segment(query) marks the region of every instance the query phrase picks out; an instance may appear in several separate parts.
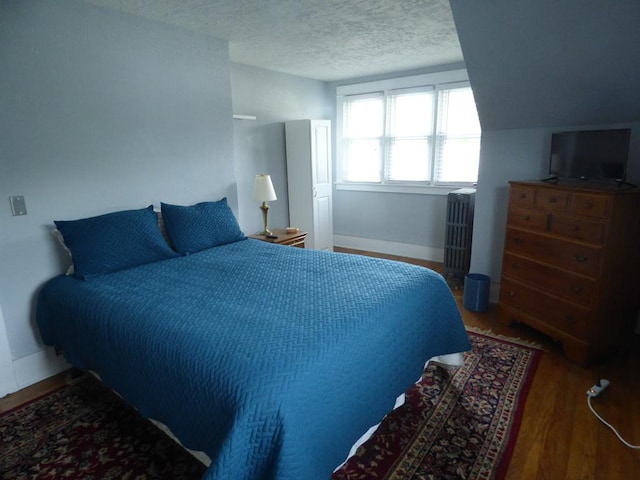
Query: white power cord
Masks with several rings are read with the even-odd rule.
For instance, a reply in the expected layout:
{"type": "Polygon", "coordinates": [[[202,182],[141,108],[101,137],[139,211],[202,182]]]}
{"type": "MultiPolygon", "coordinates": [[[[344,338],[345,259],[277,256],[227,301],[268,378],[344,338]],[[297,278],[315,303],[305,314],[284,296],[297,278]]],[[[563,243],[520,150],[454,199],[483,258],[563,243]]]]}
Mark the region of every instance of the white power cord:
{"type": "Polygon", "coordinates": [[[587,402],[590,409],[593,414],[605,425],[612,430],[621,442],[628,447],[634,449],[640,449],[640,445],[633,445],[628,442],[618,433],[616,429],[602,418],[594,409],[591,403],[591,399],[597,396],[609,385],[609,381],[605,379],[601,379],[593,386],[587,391],[587,402]]]}

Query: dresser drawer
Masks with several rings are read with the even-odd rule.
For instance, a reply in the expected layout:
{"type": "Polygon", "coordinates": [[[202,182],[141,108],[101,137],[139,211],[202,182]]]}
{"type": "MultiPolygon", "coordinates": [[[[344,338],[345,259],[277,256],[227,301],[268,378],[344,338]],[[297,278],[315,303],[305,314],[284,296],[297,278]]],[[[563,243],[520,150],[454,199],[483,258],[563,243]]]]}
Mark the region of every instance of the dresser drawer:
{"type": "Polygon", "coordinates": [[[536,290],[503,277],[501,284],[500,301],[531,316],[535,317],[541,322],[581,340],[586,338],[590,310],[563,301],[558,298],[536,290]]]}
{"type": "Polygon", "coordinates": [[[544,231],[547,230],[548,213],[538,210],[515,207],[509,208],[508,217],[508,224],[512,226],[527,228],[544,231]]]}
{"type": "Polygon", "coordinates": [[[540,262],[592,277],[596,277],[599,273],[601,258],[601,249],[597,247],[591,247],[538,234],[508,227],[505,242],[505,248],[506,252],[538,260],[540,262]]]}
{"type": "Polygon", "coordinates": [[[554,211],[565,212],[568,207],[570,197],[570,193],[566,191],[549,189],[545,188],[541,188],[536,191],[535,202],[535,206],[549,211],[554,211]]]}
{"type": "Polygon", "coordinates": [[[560,180],[556,183],[514,180],[510,182],[509,207],[504,246],[498,319],[506,325],[515,320],[545,332],[561,342],[568,358],[582,366],[608,355],[627,350],[637,322],[640,283],[636,280],[640,269],[640,188],[619,188],[614,184],[560,180]]]}
{"type": "Polygon", "coordinates": [[[598,195],[578,193],[574,193],[572,202],[570,212],[577,215],[582,215],[597,218],[608,218],[609,214],[609,198],[604,196],[598,195]]]}
{"type": "Polygon", "coordinates": [[[502,275],[506,276],[544,291],[549,292],[568,301],[573,302],[585,307],[590,307],[595,303],[596,285],[595,280],[572,274],[545,264],[538,263],[529,259],[505,253],[503,262],[502,275]]]}
{"type": "Polygon", "coordinates": [[[510,204],[514,206],[533,207],[534,205],[536,190],[536,188],[517,185],[512,185],[510,189],[510,204]]]}
{"type": "Polygon", "coordinates": [[[603,243],[606,223],[600,221],[587,219],[586,218],[555,213],[551,217],[549,224],[549,231],[556,234],[576,239],[594,243],[603,243]]]}

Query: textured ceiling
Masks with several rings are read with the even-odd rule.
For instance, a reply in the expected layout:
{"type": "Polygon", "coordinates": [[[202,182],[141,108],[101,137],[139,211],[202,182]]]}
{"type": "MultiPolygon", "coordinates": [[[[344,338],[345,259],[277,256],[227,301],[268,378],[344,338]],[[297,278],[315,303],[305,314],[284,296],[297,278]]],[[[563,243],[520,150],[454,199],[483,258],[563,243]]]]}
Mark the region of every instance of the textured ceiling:
{"type": "Polygon", "coordinates": [[[333,0],[329,1],[307,0],[84,0],[90,3],[228,40],[231,61],[315,79],[329,81],[460,62],[463,58],[448,0],[333,0]]]}

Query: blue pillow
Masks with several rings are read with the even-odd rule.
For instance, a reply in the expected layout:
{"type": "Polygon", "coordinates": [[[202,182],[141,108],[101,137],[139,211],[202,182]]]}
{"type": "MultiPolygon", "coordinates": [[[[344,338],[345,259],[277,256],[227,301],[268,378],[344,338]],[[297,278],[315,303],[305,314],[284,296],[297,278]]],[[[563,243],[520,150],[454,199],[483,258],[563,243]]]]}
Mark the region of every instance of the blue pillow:
{"type": "Polygon", "coordinates": [[[167,232],[173,246],[176,251],[182,254],[189,254],[217,246],[235,242],[246,238],[229,206],[226,197],[216,202],[204,202],[191,206],[180,206],[161,203],[161,209],[167,232]]]}
{"type": "Polygon", "coordinates": [[[167,245],[159,229],[157,217],[152,205],[144,209],[121,211],[84,219],[69,221],[54,221],[55,224],[72,256],[74,267],[74,276],[84,279],[140,265],[179,256],[167,245]]]}

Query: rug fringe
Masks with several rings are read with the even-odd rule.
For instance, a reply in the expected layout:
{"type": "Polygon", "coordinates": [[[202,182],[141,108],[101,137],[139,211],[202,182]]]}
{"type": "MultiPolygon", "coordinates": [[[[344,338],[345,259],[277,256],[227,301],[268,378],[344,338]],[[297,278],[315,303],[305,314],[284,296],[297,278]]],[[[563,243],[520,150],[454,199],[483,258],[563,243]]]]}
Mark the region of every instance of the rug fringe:
{"type": "Polygon", "coordinates": [[[488,336],[507,341],[527,347],[533,348],[538,350],[545,351],[545,348],[541,344],[534,342],[522,339],[518,337],[512,337],[499,334],[495,333],[491,330],[484,330],[476,327],[470,326],[465,326],[466,330],[475,333],[488,336]]]}

